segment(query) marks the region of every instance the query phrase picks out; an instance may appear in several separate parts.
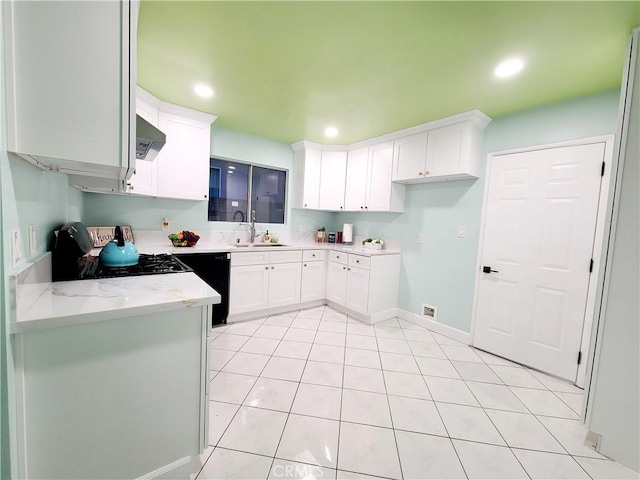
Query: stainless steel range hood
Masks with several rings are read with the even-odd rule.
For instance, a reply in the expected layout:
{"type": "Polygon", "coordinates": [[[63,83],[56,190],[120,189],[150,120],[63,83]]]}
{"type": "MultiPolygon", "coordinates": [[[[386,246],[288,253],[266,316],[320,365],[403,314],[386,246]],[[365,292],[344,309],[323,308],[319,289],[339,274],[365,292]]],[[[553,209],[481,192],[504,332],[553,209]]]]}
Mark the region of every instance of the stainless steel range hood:
{"type": "Polygon", "coordinates": [[[166,135],[161,131],[150,123],[140,116],[136,114],[136,160],[143,160],[152,161],[165,144],[166,142],[166,135]]]}

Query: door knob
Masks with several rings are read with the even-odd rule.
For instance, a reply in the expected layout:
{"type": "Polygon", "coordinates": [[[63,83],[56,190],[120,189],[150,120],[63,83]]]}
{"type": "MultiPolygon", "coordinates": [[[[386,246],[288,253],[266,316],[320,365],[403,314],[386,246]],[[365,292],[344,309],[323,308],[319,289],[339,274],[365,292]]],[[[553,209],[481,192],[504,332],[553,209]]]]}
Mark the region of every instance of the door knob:
{"type": "Polygon", "coordinates": [[[491,269],[491,267],[489,266],[483,266],[482,269],[483,273],[499,273],[499,271],[491,269]]]}

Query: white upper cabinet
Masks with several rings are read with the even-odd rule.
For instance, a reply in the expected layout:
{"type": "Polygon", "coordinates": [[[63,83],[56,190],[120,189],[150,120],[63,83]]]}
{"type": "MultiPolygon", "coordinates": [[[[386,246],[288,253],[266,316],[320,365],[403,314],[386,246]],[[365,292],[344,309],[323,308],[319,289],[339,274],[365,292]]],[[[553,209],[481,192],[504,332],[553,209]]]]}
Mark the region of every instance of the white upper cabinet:
{"type": "Polygon", "coordinates": [[[208,200],[210,157],[210,140],[211,124],[217,117],[161,101],[139,87],[137,91],[136,113],[166,134],[166,143],[153,160],[138,160],[135,173],[127,184],[127,193],[143,195],[191,200],[208,200]]]}
{"type": "Polygon", "coordinates": [[[136,64],[137,2],[48,2],[4,1],[3,5],[7,123],[7,149],[43,169],[78,175],[123,180],[129,177],[135,167],[135,112],[129,108],[134,94],[136,64]]]}
{"type": "Polygon", "coordinates": [[[425,167],[427,151],[427,142],[428,136],[427,132],[407,136],[399,139],[394,142],[394,156],[393,181],[402,181],[412,179],[423,175],[425,167]]]}
{"type": "Polygon", "coordinates": [[[367,189],[369,154],[368,148],[365,148],[349,152],[347,158],[346,186],[345,193],[345,209],[348,211],[357,211],[364,210],[366,204],[367,194],[367,189]]]}
{"type": "Polygon", "coordinates": [[[390,143],[386,143],[369,147],[367,183],[367,187],[365,207],[365,211],[385,211],[400,212],[404,211],[405,186],[392,182],[393,166],[393,145],[390,143]]]}
{"type": "Polygon", "coordinates": [[[310,148],[306,151],[304,163],[304,183],[303,204],[303,208],[318,209],[319,205],[320,185],[321,159],[321,152],[316,149],[310,148]]]}
{"type": "Polygon", "coordinates": [[[319,205],[319,209],[324,210],[344,210],[345,189],[347,158],[347,151],[322,151],[321,158],[320,186],[319,205]]]}
{"type": "Polygon", "coordinates": [[[491,119],[477,110],[428,124],[422,128],[426,131],[405,136],[394,141],[393,178],[394,182],[411,183],[420,183],[475,178],[479,175],[483,131],[491,119]]]}
{"type": "Polygon", "coordinates": [[[404,212],[405,184],[477,178],[479,171],[483,132],[491,119],[477,109],[346,146],[324,146],[304,141],[291,145],[294,152],[294,208],[303,208],[336,211],[404,212]]]}
{"type": "Polygon", "coordinates": [[[350,211],[403,211],[405,187],[399,184],[392,183],[393,163],[393,144],[389,142],[349,152],[347,160],[347,176],[345,196],[345,210],[350,211]]]}
{"type": "Polygon", "coordinates": [[[163,111],[166,106],[161,106],[158,128],[166,134],[167,141],[157,158],[157,174],[158,196],[163,197],[196,200],[208,200],[209,185],[211,121],[203,113],[191,111],[186,112],[181,107],[179,111],[180,115],[163,111]]]}

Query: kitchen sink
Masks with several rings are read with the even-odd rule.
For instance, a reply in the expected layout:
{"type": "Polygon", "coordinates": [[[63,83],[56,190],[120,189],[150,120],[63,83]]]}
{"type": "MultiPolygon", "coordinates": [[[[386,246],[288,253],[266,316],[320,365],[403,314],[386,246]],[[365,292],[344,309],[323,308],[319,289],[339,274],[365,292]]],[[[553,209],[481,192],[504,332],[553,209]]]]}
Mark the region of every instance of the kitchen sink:
{"type": "Polygon", "coordinates": [[[234,244],[230,244],[237,248],[250,248],[279,247],[285,247],[289,245],[287,245],[279,243],[265,243],[245,244],[240,244],[236,243],[234,244]]]}

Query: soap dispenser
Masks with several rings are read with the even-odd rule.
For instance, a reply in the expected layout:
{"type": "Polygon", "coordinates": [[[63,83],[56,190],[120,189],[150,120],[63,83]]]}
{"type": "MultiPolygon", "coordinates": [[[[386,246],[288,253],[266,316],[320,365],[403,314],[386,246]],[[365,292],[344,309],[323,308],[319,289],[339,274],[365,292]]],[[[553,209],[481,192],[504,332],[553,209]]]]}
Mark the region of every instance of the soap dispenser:
{"type": "Polygon", "coordinates": [[[269,243],[271,238],[269,234],[268,230],[267,230],[263,237],[263,241],[266,243],[269,243]]]}

